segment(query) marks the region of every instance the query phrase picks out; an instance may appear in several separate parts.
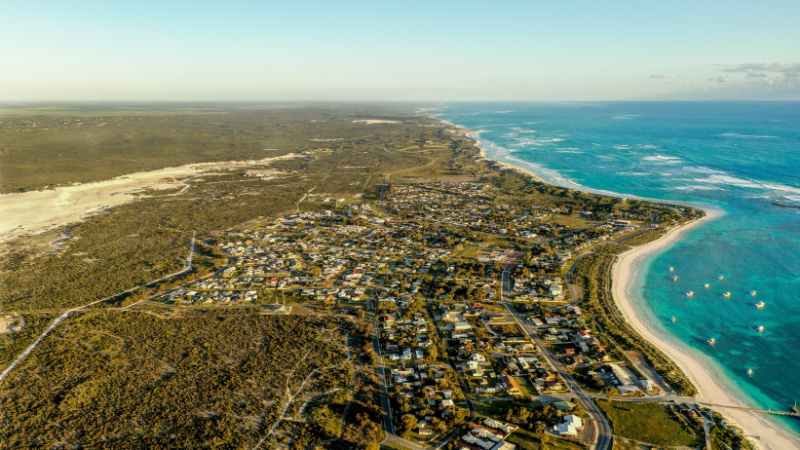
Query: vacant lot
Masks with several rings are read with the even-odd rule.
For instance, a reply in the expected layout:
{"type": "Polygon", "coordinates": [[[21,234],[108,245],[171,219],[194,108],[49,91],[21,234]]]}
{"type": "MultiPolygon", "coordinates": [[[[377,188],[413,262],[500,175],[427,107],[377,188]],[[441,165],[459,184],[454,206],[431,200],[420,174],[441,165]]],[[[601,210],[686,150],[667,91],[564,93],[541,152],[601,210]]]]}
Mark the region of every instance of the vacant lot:
{"type": "Polygon", "coordinates": [[[646,402],[636,403],[618,402],[614,401],[610,403],[604,400],[598,400],[599,406],[607,413],[613,424],[614,434],[639,441],[656,445],[675,446],[695,446],[701,443],[702,439],[691,429],[681,423],[667,407],[657,403],[646,402]]]}

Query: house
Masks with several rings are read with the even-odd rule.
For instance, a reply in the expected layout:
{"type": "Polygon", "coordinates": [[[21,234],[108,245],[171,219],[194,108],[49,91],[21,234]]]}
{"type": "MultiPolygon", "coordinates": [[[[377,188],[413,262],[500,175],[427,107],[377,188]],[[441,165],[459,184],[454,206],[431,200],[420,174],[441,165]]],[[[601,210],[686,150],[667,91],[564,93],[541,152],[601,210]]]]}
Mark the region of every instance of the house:
{"type": "Polygon", "coordinates": [[[477,353],[474,354],[469,357],[470,361],[483,362],[487,361],[486,360],[484,356],[484,355],[477,353]]]}
{"type": "Polygon", "coordinates": [[[442,408],[453,407],[454,405],[454,404],[453,400],[449,399],[445,399],[441,401],[442,408]]]}
{"type": "Polygon", "coordinates": [[[571,414],[564,417],[562,422],[554,426],[554,431],[561,436],[577,438],[579,432],[583,430],[583,424],[582,419],[577,416],[571,414]]]}
{"type": "Polygon", "coordinates": [[[559,285],[551,285],[549,286],[548,287],[548,291],[550,295],[556,296],[563,295],[563,290],[561,286],[559,285]]]}
{"type": "Polygon", "coordinates": [[[491,448],[491,450],[514,450],[516,449],[516,445],[510,443],[503,440],[500,441],[491,448]]]}
{"type": "Polygon", "coordinates": [[[509,393],[513,395],[521,395],[521,392],[519,388],[513,378],[507,375],[501,375],[500,380],[504,385],[509,393]]]}
{"type": "Polygon", "coordinates": [[[639,381],[640,386],[648,393],[651,394],[655,394],[659,393],[659,388],[653,381],[645,379],[639,381]]]}
{"type": "Polygon", "coordinates": [[[471,325],[469,323],[465,322],[455,322],[453,325],[453,330],[456,331],[462,331],[469,330],[471,329],[471,325]]]}

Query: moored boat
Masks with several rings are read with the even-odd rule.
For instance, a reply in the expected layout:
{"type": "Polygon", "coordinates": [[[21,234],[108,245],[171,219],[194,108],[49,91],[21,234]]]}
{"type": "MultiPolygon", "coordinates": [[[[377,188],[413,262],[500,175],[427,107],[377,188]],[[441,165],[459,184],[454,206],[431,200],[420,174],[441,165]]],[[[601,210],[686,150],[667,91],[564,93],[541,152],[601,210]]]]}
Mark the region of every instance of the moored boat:
{"type": "Polygon", "coordinates": [[[755,306],[760,309],[761,307],[762,309],[765,305],[766,304],[762,301],[755,305],[755,306]]]}
{"type": "Polygon", "coordinates": [[[727,292],[722,295],[727,298],[731,297],[731,293],[729,292],[727,292]]]}
{"type": "Polygon", "coordinates": [[[693,291],[688,291],[690,292],[686,293],[687,298],[688,297],[692,297],[694,295],[693,291]]]}
{"type": "Polygon", "coordinates": [[[707,341],[708,343],[714,345],[716,341],[715,338],[712,338],[707,341]]]}
{"type": "Polygon", "coordinates": [[[765,327],[763,326],[758,326],[757,329],[759,332],[763,332],[765,329],[765,327]]]}

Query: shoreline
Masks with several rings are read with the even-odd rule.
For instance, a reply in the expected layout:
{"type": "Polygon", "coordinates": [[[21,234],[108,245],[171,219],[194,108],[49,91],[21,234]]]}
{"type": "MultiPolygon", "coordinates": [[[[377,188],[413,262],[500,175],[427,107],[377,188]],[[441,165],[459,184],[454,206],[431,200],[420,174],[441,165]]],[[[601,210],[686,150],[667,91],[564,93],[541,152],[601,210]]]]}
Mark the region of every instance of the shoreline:
{"type": "MultiPolygon", "coordinates": [[[[686,233],[708,221],[723,216],[720,212],[706,210],[706,216],[671,230],[659,239],[641,246],[635,247],[620,255],[612,267],[612,291],[615,303],[625,319],[635,331],[663,352],[683,370],[698,390],[697,402],[737,406],[747,404],[725,389],[696,357],[690,353],[690,349],[683,348],[647,325],[647,320],[636,307],[633,297],[630,292],[634,286],[640,267],[645,260],[668,249],[679,241],[686,233]]],[[[758,445],[770,450],[787,449],[800,449],[800,442],[758,414],[732,409],[711,407],[744,431],[748,438],[758,445]]]]}
{"type": "MultiPolygon", "coordinates": [[[[746,405],[744,401],[725,390],[697,358],[667,339],[661,336],[646,325],[646,321],[634,306],[634,302],[628,292],[632,288],[637,277],[639,265],[649,257],[666,250],[679,241],[683,235],[707,221],[722,217],[723,212],[706,208],[699,208],[706,212],[706,216],[673,229],[657,240],[634,248],[620,255],[612,267],[612,294],[617,307],[634,330],[664,353],[681,368],[699,392],[696,401],[713,404],[725,404],[733,406],[746,405]]],[[[767,450],[800,449],[800,440],[788,434],[777,425],[765,419],[758,414],[732,409],[713,407],[714,411],[719,411],[730,422],[741,429],[751,442],[760,448],[767,450]]],[[[552,184],[544,180],[529,170],[487,156],[484,148],[480,146],[479,135],[485,130],[469,130],[462,126],[451,123],[443,119],[438,119],[445,123],[465,130],[465,136],[473,140],[480,151],[480,156],[500,166],[523,173],[545,184],[552,184]]]]}

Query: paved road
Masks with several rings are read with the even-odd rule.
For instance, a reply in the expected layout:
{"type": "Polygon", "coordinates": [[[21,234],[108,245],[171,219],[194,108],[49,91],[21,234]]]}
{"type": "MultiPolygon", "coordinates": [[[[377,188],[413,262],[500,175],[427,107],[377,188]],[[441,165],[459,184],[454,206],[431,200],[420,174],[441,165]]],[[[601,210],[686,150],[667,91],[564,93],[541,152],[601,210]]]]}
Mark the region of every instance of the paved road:
{"type": "Polygon", "coordinates": [[[515,319],[522,330],[527,335],[536,343],[540,350],[540,354],[562,377],[567,385],[597,426],[597,433],[592,447],[597,450],[605,450],[610,447],[612,436],[610,426],[603,413],[592,399],[569,374],[531,328],[520,315],[512,303],[505,299],[505,295],[510,284],[510,271],[514,266],[507,266],[502,276],[502,286],[501,293],[503,297],[500,303],[506,307],[515,319]]]}
{"type": "Polygon", "coordinates": [[[559,372],[563,379],[574,395],[580,402],[585,410],[597,425],[598,432],[592,447],[597,450],[605,450],[610,447],[612,434],[610,427],[603,413],[592,399],[569,374],[566,370],[549,350],[543,342],[539,340],[537,336],[524,321],[518,312],[510,302],[504,301],[502,303],[511,313],[517,321],[520,327],[537,345],[541,350],[540,354],[555,370],[559,372]]]}

